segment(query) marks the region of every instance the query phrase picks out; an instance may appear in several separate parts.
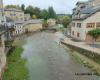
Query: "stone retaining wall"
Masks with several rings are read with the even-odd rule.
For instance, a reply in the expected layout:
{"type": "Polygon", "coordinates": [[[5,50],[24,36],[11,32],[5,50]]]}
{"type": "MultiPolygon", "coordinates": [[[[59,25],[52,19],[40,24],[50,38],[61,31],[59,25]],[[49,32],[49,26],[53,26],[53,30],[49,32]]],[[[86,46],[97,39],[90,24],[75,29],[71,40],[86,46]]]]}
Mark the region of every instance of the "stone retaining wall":
{"type": "Polygon", "coordinates": [[[100,55],[97,53],[95,53],[91,51],[86,50],[82,48],[75,46],[62,42],[62,44],[66,45],[72,49],[80,53],[81,54],[82,54],[91,59],[100,64],[100,55]]]}
{"type": "Polygon", "coordinates": [[[2,76],[6,66],[6,54],[3,53],[3,49],[4,48],[0,47],[0,80],[2,80],[2,76]]]}

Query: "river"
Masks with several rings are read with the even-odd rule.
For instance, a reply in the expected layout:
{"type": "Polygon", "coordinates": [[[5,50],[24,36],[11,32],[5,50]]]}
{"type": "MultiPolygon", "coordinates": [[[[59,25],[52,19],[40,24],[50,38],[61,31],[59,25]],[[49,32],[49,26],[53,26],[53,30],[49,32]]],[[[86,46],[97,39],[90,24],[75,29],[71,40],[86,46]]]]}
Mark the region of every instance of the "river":
{"type": "Polygon", "coordinates": [[[57,40],[54,38],[56,38],[52,33],[42,32],[40,33],[38,33],[26,39],[26,43],[23,45],[24,51],[22,55],[22,57],[26,59],[27,60],[26,65],[27,68],[29,72],[29,76],[30,80],[100,80],[100,78],[94,75],[75,75],[75,73],[91,73],[92,71],[86,67],[85,67],[81,64],[77,63],[77,62],[72,60],[68,52],[70,52],[66,50],[54,40],[57,40]]]}

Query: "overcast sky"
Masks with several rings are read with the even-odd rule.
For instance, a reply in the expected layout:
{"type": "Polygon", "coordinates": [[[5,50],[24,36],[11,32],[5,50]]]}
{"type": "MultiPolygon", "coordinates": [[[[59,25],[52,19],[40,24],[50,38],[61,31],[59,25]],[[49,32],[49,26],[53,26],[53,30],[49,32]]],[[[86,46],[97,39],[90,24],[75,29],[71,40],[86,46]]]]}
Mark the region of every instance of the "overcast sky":
{"type": "Polygon", "coordinates": [[[61,14],[62,13],[66,13],[67,14],[71,13],[73,8],[74,8],[77,1],[88,1],[86,0],[3,0],[5,5],[8,4],[15,4],[19,5],[24,4],[27,6],[28,5],[36,6],[43,9],[46,8],[50,7],[48,6],[53,6],[53,7],[56,12],[61,14]]]}

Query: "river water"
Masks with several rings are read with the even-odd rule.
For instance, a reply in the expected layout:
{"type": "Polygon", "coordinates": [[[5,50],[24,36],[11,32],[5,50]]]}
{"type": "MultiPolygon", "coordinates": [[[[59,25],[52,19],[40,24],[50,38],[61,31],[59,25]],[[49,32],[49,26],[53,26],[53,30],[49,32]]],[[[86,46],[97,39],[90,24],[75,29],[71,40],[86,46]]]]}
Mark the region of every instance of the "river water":
{"type": "Polygon", "coordinates": [[[26,59],[27,60],[26,65],[27,68],[29,72],[29,77],[30,79],[28,80],[100,80],[100,78],[94,75],[75,75],[75,73],[91,73],[91,71],[87,68],[80,64],[75,62],[75,61],[72,60],[68,52],[69,51],[67,51],[60,45],[55,41],[56,39],[54,38],[56,38],[52,33],[42,32],[40,33],[38,33],[26,39],[26,43],[23,45],[24,51],[22,55],[22,57],[26,59]]]}

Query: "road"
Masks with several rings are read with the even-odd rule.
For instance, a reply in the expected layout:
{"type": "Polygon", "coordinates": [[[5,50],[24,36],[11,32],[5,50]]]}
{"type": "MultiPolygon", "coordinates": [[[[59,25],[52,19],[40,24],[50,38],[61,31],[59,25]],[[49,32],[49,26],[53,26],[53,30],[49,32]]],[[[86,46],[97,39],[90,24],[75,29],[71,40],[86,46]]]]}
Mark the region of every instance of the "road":
{"type": "Polygon", "coordinates": [[[69,51],[64,49],[61,45],[58,44],[56,40],[57,40],[56,36],[51,33],[43,32],[42,33],[38,33],[34,35],[33,36],[26,39],[26,43],[23,45],[24,51],[22,55],[22,58],[25,58],[27,61],[26,66],[29,71],[29,76],[30,80],[100,80],[100,78],[94,75],[75,75],[75,73],[83,73],[88,74],[86,73],[91,73],[93,72],[89,69],[85,67],[81,64],[77,63],[77,62],[72,60],[69,54],[69,51]]]}

